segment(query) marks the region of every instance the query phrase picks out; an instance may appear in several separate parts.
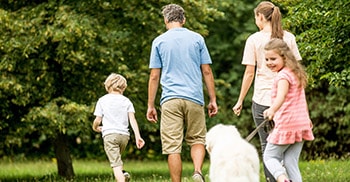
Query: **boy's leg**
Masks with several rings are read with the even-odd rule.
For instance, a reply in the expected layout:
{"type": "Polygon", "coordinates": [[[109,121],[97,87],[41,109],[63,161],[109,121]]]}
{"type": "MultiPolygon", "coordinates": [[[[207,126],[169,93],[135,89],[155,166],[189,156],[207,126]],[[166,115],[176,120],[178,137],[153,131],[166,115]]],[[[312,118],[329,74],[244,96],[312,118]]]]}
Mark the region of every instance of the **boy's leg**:
{"type": "Polygon", "coordinates": [[[123,172],[122,173],[123,168],[122,166],[119,166],[111,168],[113,169],[113,171],[115,178],[118,182],[124,182],[125,180],[125,178],[123,172]]]}
{"type": "Polygon", "coordinates": [[[113,170],[113,173],[115,177],[118,182],[120,181],[124,182],[125,178],[123,172],[122,173],[123,167],[123,163],[121,158],[121,154],[125,149],[127,145],[129,139],[129,135],[124,135],[118,134],[114,133],[116,134],[111,134],[104,136],[103,141],[104,139],[104,147],[105,151],[110,163],[113,170]]]}

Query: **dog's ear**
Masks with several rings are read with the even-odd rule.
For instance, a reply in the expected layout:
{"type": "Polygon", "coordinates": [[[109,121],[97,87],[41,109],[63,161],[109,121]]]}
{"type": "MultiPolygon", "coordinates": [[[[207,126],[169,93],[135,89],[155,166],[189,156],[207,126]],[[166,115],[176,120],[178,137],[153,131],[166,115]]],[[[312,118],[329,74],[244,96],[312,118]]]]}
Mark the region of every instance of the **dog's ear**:
{"type": "Polygon", "coordinates": [[[212,149],[212,141],[210,137],[207,137],[211,135],[206,135],[205,147],[208,153],[210,154],[212,149]]]}
{"type": "Polygon", "coordinates": [[[206,135],[205,144],[206,149],[210,155],[210,153],[212,148],[212,135],[210,134],[213,134],[209,131],[206,135]]]}
{"type": "Polygon", "coordinates": [[[213,140],[215,140],[215,136],[217,135],[216,133],[218,129],[218,125],[217,125],[213,127],[207,132],[206,136],[206,140],[205,143],[206,149],[208,152],[210,154],[215,141],[213,140]]]}
{"type": "Polygon", "coordinates": [[[235,128],[237,127],[233,125],[229,125],[231,131],[234,135],[235,136],[241,137],[241,136],[237,128],[235,128]]]}
{"type": "Polygon", "coordinates": [[[206,149],[210,156],[212,148],[210,145],[206,145],[206,149]]]}

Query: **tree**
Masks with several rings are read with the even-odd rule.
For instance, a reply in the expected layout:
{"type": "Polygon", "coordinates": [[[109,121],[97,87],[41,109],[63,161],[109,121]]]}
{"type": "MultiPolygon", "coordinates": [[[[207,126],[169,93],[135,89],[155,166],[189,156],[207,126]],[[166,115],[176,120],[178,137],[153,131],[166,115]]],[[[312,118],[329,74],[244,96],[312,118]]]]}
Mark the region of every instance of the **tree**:
{"type": "MultiPolygon", "coordinates": [[[[148,59],[152,39],[165,30],[162,17],[160,13],[161,6],[170,3],[166,1],[142,1],[138,0],[126,1],[103,1],[99,0],[89,1],[80,0],[70,1],[10,1],[0,4],[0,42],[1,62],[0,67],[2,79],[0,83],[1,115],[0,131],[6,135],[0,137],[4,142],[3,151],[7,152],[5,146],[13,147],[29,144],[44,148],[43,143],[48,140],[53,141],[58,165],[58,174],[70,179],[74,176],[69,147],[71,138],[75,136],[91,136],[91,121],[92,109],[97,98],[105,93],[102,83],[107,75],[113,72],[121,73],[127,78],[129,87],[125,92],[134,102],[139,118],[144,118],[145,109],[144,105],[147,101],[147,85],[148,59]],[[36,142],[30,142],[35,137],[36,142]]],[[[222,15],[215,8],[215,1],[186,1],[181,3],[188,12],[187,26],[205,35],[208,33],[204,22],[212,21],[214,17],[222,15]]],[[[141,122],[146,119],[137,119],[141,122]]],[[[148,131],[158,130],[152,128],[148,131]]],[[[153,138],[153,136],[144,135],[153,138]]]]}
{"type": "Polygon", "coordinates": [[[58,97],[49,102],[43,107],[39,106],[32,108],[31,109],[24,119],[25,122],[28,122],[27,129],[22,132],[31,134],[30,133],[38,131],[43,136],[52,140],[53,142],[55,154],[57,160],[58,174],[67,178],[70,179],[74,177],[74,171],[72,165],[72,160],[70,155],[69,136],[76,134],[82,130],[88,131],[90,128],[86,122],[89,121],[89,116],[91,112],[91,107],[87,106],[83,104],[78,104],[69,100],[65,98],[58,97]]]}
{"type": "MultiPolygon", "coordinates": [[[[128,157],[136,159],[161,159],[160,150],[159,126],[148,124],[145,117],[147,98],[148,63],[151,41],[165,30],[163,19],[160,12],[161,7],[171,1],[114,0],[110,1],[95,0],[89,1],[84,0],[10,1],[0,3],[0,53],[1,57],[0,70],[1,79],[0,84],[0,141],[0,157],[24,154],[27,158],[33,153],[57,158],[60,175],[70,178],[75,174],[71,164],[70,153],[77,157],[97,157],[104,156],[100,134],[93,133],[91,129],[93,107],[98,97],[104,95],[103,80],[112,72],[122,73],[128,79],[128,87],[125,94],[133,101],[142,134],[147,144],[140,152],[132,145],[128,146],[128,157]],[[55,144],[66,147],[51,147],[55,144]],[[62,144],[54,143],[62,140],[62,144]]],[[[311,117],[314,123],[314,130],[318,137],[315,141],[306,144],[306,158],[335,156],[340,157],[346,155],[350,145],[348,137],[350,124],[349,83],[349,10],[345,8],[350,3],[344,0],[288,1],[273,1],[282,8],[284,26],[296,35],[303,62],[310,77],[310,87],[306,88],[311,117]]],[[[253,9],[259,1],[212,0],[194,1],[186,0],[173,2],[182,5],[186,11],[187,20],[185,26],[204,35],[212,57],[218,98],[219,114],[214,118],[208,118],[207,123],[208,128],[218,123],[233,124],[237,125],[242,135],[246,136],[253,128],[248,94],[245,104],[246,109],[239,118],[234,116],[231,109],[238,95],[244,68],[240,63],[245,40],[255,30],[253,9]]]]}

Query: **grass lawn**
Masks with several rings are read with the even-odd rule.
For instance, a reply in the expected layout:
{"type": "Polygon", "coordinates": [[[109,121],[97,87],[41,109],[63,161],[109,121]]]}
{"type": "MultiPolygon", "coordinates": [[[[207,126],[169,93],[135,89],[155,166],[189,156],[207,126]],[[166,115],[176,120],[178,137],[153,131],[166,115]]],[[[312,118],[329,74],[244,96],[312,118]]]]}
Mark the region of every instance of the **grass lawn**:
{"type": "MultiPolygon", "coordinates": [[[[32,161],[20,162],[0,161],[0,182],[17,181],[15,182],[36,181],[66,181],[57,175],[57,167],[55,161],[32,161]]],[[[300,161],[300,168],[302,172],[303,180],[306,182],[339,182],[350,181],[350,160],[318,160],[314,161],[300,161]]],[[[169,182],[169,175],[166,161],[125,161],[124,167],[131,175],[132,182],[169,182]]],[[[98,161],[77,160],[73,161],[74,171],[76,176],[73,181],[97,181],[112,182],[114,181],[112,171],[107,161],[98,161]]],[[[192,164],[188,162],[183,162],[183,182],[190,182],[192,173],[192,164]]],[[[208,176],[209,164],[207,160],[203,167],[203,171],[205,174],[206,180],[209,181],[208,176]]],[[[261,178],[263,177],[263,173],[261,171],[261,178]]]]}

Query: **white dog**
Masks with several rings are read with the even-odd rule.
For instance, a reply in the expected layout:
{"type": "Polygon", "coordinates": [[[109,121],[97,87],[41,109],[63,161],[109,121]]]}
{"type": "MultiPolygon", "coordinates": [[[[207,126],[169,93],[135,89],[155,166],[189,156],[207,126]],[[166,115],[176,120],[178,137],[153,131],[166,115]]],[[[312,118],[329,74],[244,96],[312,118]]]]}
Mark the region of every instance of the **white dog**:
{"type": "Polygon", "coordinates": [[[259,182],[259,169],[260,167],[258,154],[256,148],[241,137],[236,127],[232,125],[228,125],[218,124],[209,130],[206,136],[206,148],[210,156],[210,162],[209,177],[211,182],[259,182]]]}

